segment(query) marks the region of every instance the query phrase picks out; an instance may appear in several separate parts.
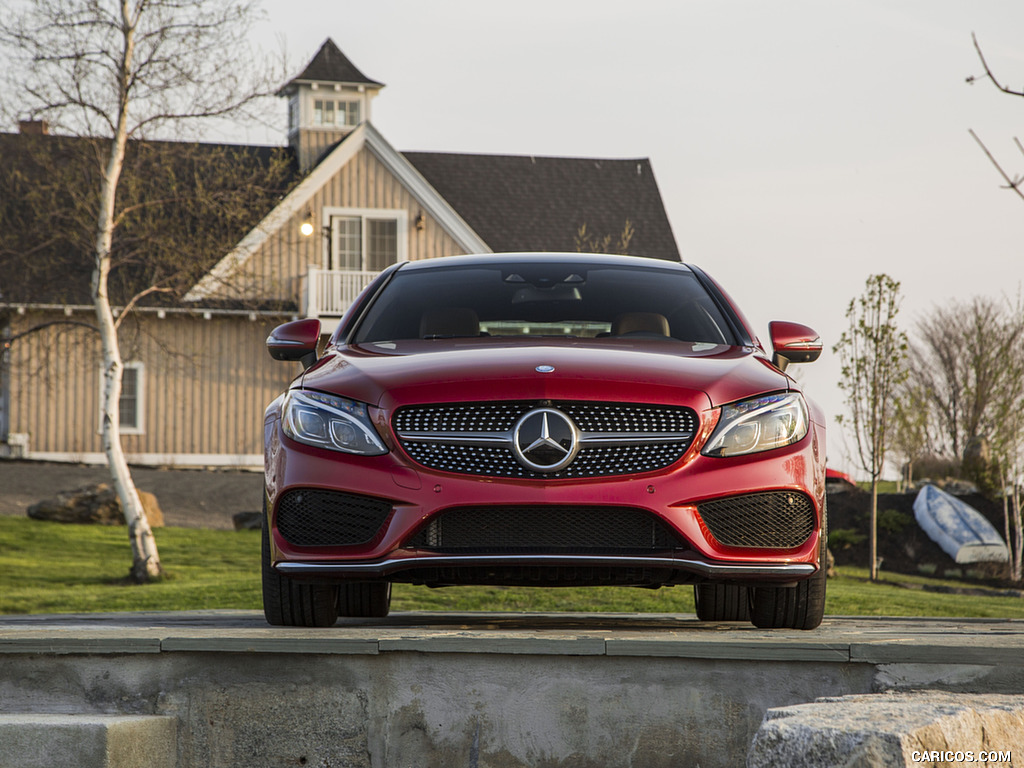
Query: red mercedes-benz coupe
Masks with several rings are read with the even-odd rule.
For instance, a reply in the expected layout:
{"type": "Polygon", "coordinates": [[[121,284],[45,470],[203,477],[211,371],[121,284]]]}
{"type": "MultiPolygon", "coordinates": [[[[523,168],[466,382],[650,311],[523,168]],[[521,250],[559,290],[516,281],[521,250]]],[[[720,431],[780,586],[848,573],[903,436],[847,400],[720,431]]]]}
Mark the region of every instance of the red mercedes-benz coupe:
{"type": "Polygon", "coordinates": [[[385,616],[393,582],[428,584],[694,586],[698,618],[717,621],[749,620],[759,627],[815,628],[822,622],[825,597],[825,419],[784,370],[789,363],[815,361],[822,348],[816,332],[789,321],[770,324],[772,355],[765,352],[743,315],[714,280],[694,265],[634,257],[569,254],[503,254],[444,258],[394,265],[376,279],[352,306],[319,355],[320,321],[304,319],[277,327],[268,339],[269,352],[279,360],[301,360],[306,370],[265,411],[265,519],[261,552],[265,617],[274,625],[332,626],[339,616],[385,616]]]}

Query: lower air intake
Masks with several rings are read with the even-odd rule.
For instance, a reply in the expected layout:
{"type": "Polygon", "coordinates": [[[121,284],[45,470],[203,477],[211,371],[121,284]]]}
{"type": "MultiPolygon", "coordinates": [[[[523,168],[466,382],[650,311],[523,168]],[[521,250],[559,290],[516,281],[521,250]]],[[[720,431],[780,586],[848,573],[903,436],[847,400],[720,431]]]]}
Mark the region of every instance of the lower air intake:
{"type": "Polygon", "coordinates": [[[339,546],[364,544],[372,540],[390,515],[392,507],[389,501],[375,498],[329,491],[301,489],[287,492],[278,503],[276,520],[278,529],[286,541],[295,546],[339,546]]]}
{"type": "Polygon", "coordinates": [[[661,522],[644,510],[622,507],[552,505],[548,506],[476,507],[453,508],[437,514],[407,542],[407,546],[446,552],[487,554],[522,553],[597,554],[659,552],[684,547],[661,522]]]}
{"type": "Polygon", "coordinates": [[[802,493],[785,491],[776,491],[744,495],[705,502],[698,505],[698,511],[705,524],[717,541],[725,546],[786,549],[797,547],[804,543],[816,528],[816,515],[812,500],[802,493]]]}

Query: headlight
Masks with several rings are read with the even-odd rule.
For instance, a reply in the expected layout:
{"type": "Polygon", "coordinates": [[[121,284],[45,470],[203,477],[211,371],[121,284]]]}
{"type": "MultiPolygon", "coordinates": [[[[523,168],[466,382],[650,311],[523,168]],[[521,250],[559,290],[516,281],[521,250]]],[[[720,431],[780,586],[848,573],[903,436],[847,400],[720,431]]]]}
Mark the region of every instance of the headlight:
{"type": "Polygon", "coordinates": [[[365,404],[339,397],[316,392],[292,390],[286,395],[283,406],[282,424],[285,434],[298,442],[327,449],[362,455],[381,455],[388,452],[373,427],[365,404]]]}
{"type": "Polygon", "coordinates": [[[802,396],[797,393],[784,393],[763,396],[728,405],[722,406],[720,421],[702,453],[707,456],[724,457],[744,455],[786,446],[802,440],[808,430],[808,417],[807,408],[802,396]]]}

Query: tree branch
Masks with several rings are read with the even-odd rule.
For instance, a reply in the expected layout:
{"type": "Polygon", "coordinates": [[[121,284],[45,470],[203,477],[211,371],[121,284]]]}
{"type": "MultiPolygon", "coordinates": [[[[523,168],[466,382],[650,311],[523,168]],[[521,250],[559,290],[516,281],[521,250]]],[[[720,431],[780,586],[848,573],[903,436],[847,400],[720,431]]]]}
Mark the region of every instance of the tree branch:
{"type": "MultiPolygon", "coordinates": [[[[1014,90],[1005,86],[998,81],[988,65],[977,40],[976,35],[972,32],[972,40],[985,71],[985,78],[990,80],[999,90],[1007,94],[1017,96],[1024,97],[1024,91],[1020,91],[1014,90]]],[[[967,78],[967,82],[971,83],[975,82],[976,78],[972,76],[967,78]]]]}
{"type": "Polygon", "coordinates": [[[53,320],[36,325],[26,330],[3,339],[4,345],[9,345],[20,339],[50,327],[63,325],[84,328],[94,332],[98,332],[98,328],[94,325],[82,321],[70,320],[53,320]]]}
{"type": "Polygon", "coordinates": [[[1013,190],[1018,196],[1024,199],[1024,193],[1020,188],[1022,179],[1011,179],[985,145],[975,133],[973,129],[969,129],[969,133],[975,140],[1000,174],[1007,183],[1008,188],[1013,190]]]}
{"type": "Polygon", "coordinates": [[[128,316],[141,299],[148,295],[155,293],[168,293],[171,289],[156,286],[152,286],[134,295],[131,299],[118,315],[114,323],[115,330],[120,328],[124,318],[128,316]]]}

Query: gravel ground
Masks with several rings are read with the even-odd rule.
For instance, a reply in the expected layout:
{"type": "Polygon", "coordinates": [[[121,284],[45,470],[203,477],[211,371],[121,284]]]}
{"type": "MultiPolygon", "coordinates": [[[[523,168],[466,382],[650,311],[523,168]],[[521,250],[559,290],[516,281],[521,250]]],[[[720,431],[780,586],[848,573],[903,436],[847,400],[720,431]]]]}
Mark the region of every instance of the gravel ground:
{"type": "MultiPolygon", "coordinates": [[[[153,493],[156,497],[168,526],[233,529],[232,516],[239,512],[259,512],[261,505],[262,473],[240,470],[167,469],[132,467],[132,474],[139,489],[153,493]]],[[[24,515],[30,505],[64,491],[73,490],[96,483],[111,482],[107,467],[15,460],[0,460],[0,515],[24,515]]]]}

